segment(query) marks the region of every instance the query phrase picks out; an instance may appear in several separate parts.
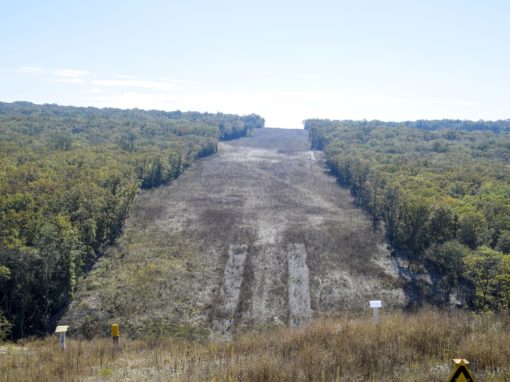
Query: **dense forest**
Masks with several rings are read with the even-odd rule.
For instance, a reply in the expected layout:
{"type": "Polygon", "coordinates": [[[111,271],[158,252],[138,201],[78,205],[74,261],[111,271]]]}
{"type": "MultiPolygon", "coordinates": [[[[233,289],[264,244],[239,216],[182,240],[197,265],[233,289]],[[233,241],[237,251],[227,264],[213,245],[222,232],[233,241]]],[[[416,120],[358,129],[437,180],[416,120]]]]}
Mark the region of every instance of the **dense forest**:
{"type": "Polygon", "coordinates": [[[119,234],[134,198],[140,188],[151,188],[167,183],[178,176],[197,159],[216,152],[218,141],[249,135],[253,128],[263,127],[265,121],[257,115],[240,116],[223,114],[84,108],[16,102],[0,104],[0,340],[8,334],[13,338],[44,334],[50,329],[55,318],[65,308],[72,298],[77,278],[87,271],[101,253],[103,247],[113,241],[119,234]]]}
{"type": "Polygon", "coordinates": [[[383,226],[396,255],[407,258],[410,270],[426,269],[435,275],[434,282],[437,289],[436,303],[448,304],[452,291],[462,291],[468,305],[473,309],[510,310],[510,120],[490,122],[477,122],[450,120],[386,123],[378,121],[336,121],[315,119],[305,121],[305,127],[309,133],[313,148],[324,150],[328,165],[341,184],[349,187],[356,203],[366,209],[372,217],[374,229],[383,226]]]}

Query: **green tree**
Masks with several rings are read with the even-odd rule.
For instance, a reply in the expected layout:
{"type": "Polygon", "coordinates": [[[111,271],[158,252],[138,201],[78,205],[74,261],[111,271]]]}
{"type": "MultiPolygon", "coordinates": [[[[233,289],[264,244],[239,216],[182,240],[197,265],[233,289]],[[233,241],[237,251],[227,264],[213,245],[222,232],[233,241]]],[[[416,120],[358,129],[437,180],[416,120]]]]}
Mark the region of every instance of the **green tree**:
{"type": "Polygon", "coordinates": [[[487,247],[481,247],[480,249],[465,257],[466,275],[470,278],[474,285],[475,289],[475,299],[474,303],[477,308],[483,310],[493,308],[497,308],[500,302],[498,301],[499,283],[498,276],[500,273],[501,262],[503,257],[501,253],[487,247]]]}
{"type": "Polygon", "coordinates": [[[510,231],[509,231],[504,230],[500,235],[497,244],[496,249],[506,254],[510,254],[510,231]]]}
{"type": "Polygon", "coordinates": [[[429,235],[432,241],[440,244],[450,240],[456,237],[457,218],[452,209],[445,205],[435,205],[430,213],[428,224],[429,235]]]}
{"type": "Polygon", "coordinates": [[[475,249],[479,246],[487,243],[490,239],[490,233],[489,233],[487,220],[481,211],[469,211],[462,214],[459,219],[459,235],[461,241],[472,249],[475,249]]]}
{"type": "Polygon", "coordinates": [[[506,255],[502,257],[500,271],[497,277],[498,282],[501,295],[501,299],[500,301],[502,308],[506,309],[510,309],[510,255],[506,255]]]}
{"type": "Polygon", "coordinates": [[[442,299],[445,303],[449,301],[449,296],[453,288],[459,286],[463,279],[466,271],[465,262],[466,258],[471,254],[471,250],[466,246],[460,243],[456,240],[452,240],[444,242],[433,244],[426,252],[427,259],[433,264],[434,271],[441,275],[436,285],[442,294],[442,299]]]}
{"type": "MultiPolygon", "coordinates": [[[[4,341],[8,336],[10,332],[11,326],[12,326],[5,316],[4,316],[2,311],[0,309],[0,342],[4,341]]],[[[0,266],[0,291],[2,291],[2,296],[5,296],[6,291],[5,284],[11,278],[11,274],[10,269],[4,266],[0,266]]]]}

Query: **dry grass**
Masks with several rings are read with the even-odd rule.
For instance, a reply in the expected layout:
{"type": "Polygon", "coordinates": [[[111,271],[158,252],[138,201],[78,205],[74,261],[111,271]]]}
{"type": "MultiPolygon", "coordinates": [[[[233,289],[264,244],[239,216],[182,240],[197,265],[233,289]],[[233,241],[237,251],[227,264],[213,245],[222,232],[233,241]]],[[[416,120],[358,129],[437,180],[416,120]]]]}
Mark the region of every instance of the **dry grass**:
{"type": "Polygon", "coordinates": [[[104,339],[85,341],[69,340],[67,352],[61,351],[55,338],[26,341],[17,345],[5,345],[0,352],[0,381],[7,381],[170,381],[417,381],[446,381],[450,371],[452,358],[463,357],[469,360],[478,381],[510,381],[510,318],[506,315],[477,315],[472,313],[424,311],[416,314],[391,313],[383,316],[379,326],[375,327],[369,318],[344,317],[318,320],[308,326],[297,329],[277,329],[259,332],[254,331],[239,336],[231,342],[218,342],[204,343],[167,339],[144,341],[122,340],[122,352],[113,353],[111,341],[104,339]]]}

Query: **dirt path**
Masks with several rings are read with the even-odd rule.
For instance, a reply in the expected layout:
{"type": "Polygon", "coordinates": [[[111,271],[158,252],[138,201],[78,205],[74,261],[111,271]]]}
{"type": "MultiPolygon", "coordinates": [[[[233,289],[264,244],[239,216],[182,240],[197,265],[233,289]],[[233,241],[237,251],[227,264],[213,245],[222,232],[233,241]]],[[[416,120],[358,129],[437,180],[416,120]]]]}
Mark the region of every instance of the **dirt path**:
{"type": "Polygon", "coordinates": [[[80,315],[96,315],[104,308],[106,317],[120,317],[130,322],[135,333],[153,322],[155,316],[168,325],[190,328],[207,328],[217,333],[264,325],[298,324],[320,314],[333,314],[345,310],[368,311],[368,299],[383,299],[386,307],[403,305],[405,301],[381,233],[372,232],[370,219],[354,205],[348,191],[339,187],[326,170],[321,152],[310,151],[306,132],[302,130],[263,129],[255,131],[253,137],[220,144],[218,155],[200,161],[169,186],[145,192],[137,199],[124,233],[116,247],[111,250],[109,270],[134,269],[139,273],[154,262],[157,271],[156,276],[147,277],[142,286],[129,288],[132,278],[101,274],[101,278],[90,275],[100,290],[130,289],[134,298],[141,288],[147,296],[139,308],[120,293],[109,299],[93,288],[83,288],[67,316],[79,321],[80,315]],[[127,303],[130,309],[120,310],[127,303]]]}
{"type": "Polygon", "coordinates": [[[288,304],[290,319],[290,326],[296,326],[310,319],[312,314],[310,299],[309,270],[306,261],[307,254],[303,244],[289,244],[287,251],[288,257],[288,304]]]}
{"type": "Polygon", "coordinates": [[[233,330],[234,316],[237,311],[243,277],[245,262],[247,255],[247,245],[231,245],[228,251],[228,259],[225,266],[217,312],[219,313],[213,320],[213,329],[218,332],[224,332],[227,338],[230,338],[233,330]]]}

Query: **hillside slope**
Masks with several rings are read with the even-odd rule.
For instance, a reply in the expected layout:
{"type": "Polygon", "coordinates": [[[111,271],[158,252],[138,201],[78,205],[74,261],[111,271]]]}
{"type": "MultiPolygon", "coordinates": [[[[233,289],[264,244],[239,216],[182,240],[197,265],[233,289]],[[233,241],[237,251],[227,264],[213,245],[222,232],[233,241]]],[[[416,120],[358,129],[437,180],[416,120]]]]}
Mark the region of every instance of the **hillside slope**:
{"type": "Polygon", "coordinates": [[[265,121],[257,115],[241,116],[217,113],[175,112],[89,108],[53,105],[37,105],[26,102],[0,103],[0,341],[7,336],[14,340],[33,335],[44,335],[53,330],[55,322],[74,296],[77,279],[88,271],[107,246],[116,240],[122,229],[134,199],[140,189],[149,189],[166,184],[175,179],[197,160],[216,152],[218,141],[249,135],[252,129],[262,127],[265,121]]]}
{"type": "Polygon", "coordinates": [[[85,336],[104,334],[112,322],[117,321],[130,336],[153,334],[174,335],[191,337],[226,336],[246,327],[287,324],[296,325],[314,316],[342,311],[367,309],[369,299],[382,298],[387,306],[402,306],[405,300],[381,233],[373,233],[370,218],[353,205],[349,191],[339,187],[325,169],[321,152],[310,150],[305,130],[262,129],[254,131],[253,137],[220,144],[218,154],[197,163],[171,185],[143,192],[136,200],[122,236],[107,252],[80,286],[75,300],[61,322],[69,324],[85,336]]]}

